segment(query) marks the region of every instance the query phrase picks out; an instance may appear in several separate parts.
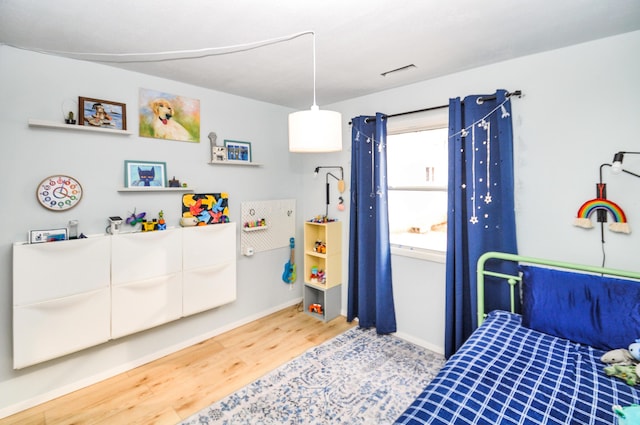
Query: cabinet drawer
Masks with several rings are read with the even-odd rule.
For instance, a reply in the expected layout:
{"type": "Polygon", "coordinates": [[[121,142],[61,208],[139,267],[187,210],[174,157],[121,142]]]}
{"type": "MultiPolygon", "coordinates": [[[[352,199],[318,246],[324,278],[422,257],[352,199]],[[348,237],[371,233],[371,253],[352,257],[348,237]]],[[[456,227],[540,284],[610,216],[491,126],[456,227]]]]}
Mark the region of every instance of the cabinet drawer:
{"type": "Polygon", "coordinates": [[[14,321],[13,325],[14,341],[14,368],[18,369],[67,354],[108,341],[110,337],[110,290],[106,288],[95,291],[35,304],[14,307],[14,321]]]}
{"type": "Polygon", "coordinates": [[[180,229],[170,229],[163,231],[144,232],[128,234],[120,234],[112,238],[112,270],[112,284],[117,284],[148,279],[178,272],[182,269],[182,234],[180,229]]]}
{"type": "Polygon", "coordinates": [[[227,262],[236,258],[236,227],[235,223],[225,223],[212,225],[187,228],[183,228],[183,266],[186,270],[205,267],[221,263],[227,262]]]}
{"type": "Polygon", "coordinates": [[[236,265],[235,260],[224,264],[203,268],[185,271],[183,274],[183,315],[187,316],[231,302],[236,299],[236,265]]]}
{"type": "Polygon", "coordinates": [[[108,288],[110,281],[110,238],[105,236],[98,236],[83,239],[35,244],[14,245],[13,252],[13,302],[14,306],[33,304],[47,300],[56,299],[106,288],[108,288]]]}
{"type": "Polygon", "coordinates": [[[172,274],[151,279],[126,283],[112,287],[112,317],[111,330],[112,338],[116,338],[143,330],[163,324],[181,317],[182,311],[182,282],[180,273],[172,274]]]}

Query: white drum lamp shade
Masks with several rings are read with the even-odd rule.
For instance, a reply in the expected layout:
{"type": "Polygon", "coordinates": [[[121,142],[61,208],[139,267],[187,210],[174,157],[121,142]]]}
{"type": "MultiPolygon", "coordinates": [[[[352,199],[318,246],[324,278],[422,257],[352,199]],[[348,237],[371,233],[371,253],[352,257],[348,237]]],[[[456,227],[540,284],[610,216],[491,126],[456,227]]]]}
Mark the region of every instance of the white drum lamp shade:
{"type": "Polygon", "coordinates": [[[289,152],[334,152],[342,150],[342,138],[341,115],[339,112],[324,110],[320,110],[317,105],[313,105],[310,110],[300,111],[289,114],[289,152]]]}

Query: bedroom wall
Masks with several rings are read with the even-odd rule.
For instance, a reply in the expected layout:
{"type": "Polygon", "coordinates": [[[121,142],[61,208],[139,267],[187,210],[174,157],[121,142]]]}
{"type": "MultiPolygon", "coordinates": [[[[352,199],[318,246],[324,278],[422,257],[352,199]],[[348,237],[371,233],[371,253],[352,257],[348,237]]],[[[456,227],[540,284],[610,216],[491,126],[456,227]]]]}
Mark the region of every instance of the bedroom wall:
{"type": "MultiPolygon", "coordinates": [[[[214,332],[228,328],[296,301],[301,295],[299,286],[289,287],[278,281],[289,249],[270,250],[250,258],[238,255],[238,300],[233,304],[21,371],[11,370],[11,244],[25,239],[27,230],[38,227],[65,226],[69,219],[80,219],[80,232],[102,233],[108,215],[125,215],[134,208],[155,212],[163,209],[171,226],[179,213],[179,196],[174,194],[131,195],[115,192],[122,183],[124,159],[167,160],[168,173],[203,191],[229,191],[232,220],[239,221],[240,201],[297,198],[297,237],[302,237],[302,220],[325,212],[324,177],[313,178],[313,169],[320,165],[344,165],[349,189],[350,129],[346,124],[353,116],[381,111],[389,114],[445,104],[450,97],[493,92],[498,88],[524,91],[525,97],[513,100],[518,240],[521,254],[597,265],[602,262],[599,229],[589,231],[571,226],[580,204],[594,197],[599,164],[610,161],[617,150],[640,151],[638,113],[640,62],[640,31],[509,61],[322,107],[343,112],[345,149],[340,153],[317,155],[290,154],[287,150],[286,108],[166,80],[104,66],[33,53],[0,46],[0,122],[3,128],[0,150],[0,178],[3,184],[0,229],[0,397],[0,417],[45,397],[64,392],[214,332]],[[123,102],[135,110],[139,86],[201,99],[201,144],[128,137],[95,135],[28,128],[27,119],[60,120],[62,100],[81,95],[123,102]],[[49,213],[35,203],[35,187],[43,177],[64,171],[80,179],[88,194],[78,207],[66,213],[49,213]],[[255,161],[265,164],[262,168],[233,168],[208,166],[209,144],[205,134],[216,130],[218,137],[252,141],[255,161]]],[[[442,351],[444,328],[444,264],[395,256],[392,261],[399,336],[442,351]]],[[[640,229],[640,180],[626,175],[607,177],[609,198],[623,206],[633,230],[640,229]]],[[[605,230],[608,267],[637,269],[638,231],[625,236],[605,230]]],[[[329,214],[343,221],[343,253],[347,262],[349,197],[345,195],[346,211],[335,211],[335,191],[329,214]]],[[[640,157],[627,156],[624,166],[639,173],[640,157]]],[[[136,132],[137,116],[130,111],[128,127],[136,132]]],[[[343,313],[346,313],[346,285],[343,285],[343,313]]],[[[302,258],[299,243],[295,257],[302,258]]]]}
{"type": "MultiPolygon", "coordinates": [[[[637,100],[640,96],[640,31],[622,35],[508,61],[354,99],[330,107],[343,113],[345,122],[356,116],[381,112],[391,114],[447,104],[449,98],[493,92],[497,89],[522,90],[524,97],[512,100],[515,158],[516,221],[519,254],[600,266],[602,259],[599,227],[589,230],[572,226],[579,207],[594,196],[600,163],[610,163],[616,151],[640,151],[640,111],[637,100]]],[[[444,345],[444,291],[445,265],[406,257],[392,256],[393,280],[399,335],[440,351],[444,345]]],[[[633,233],[629,235],[604,230],[607,267],[638,270],[640,233],[640,179],[627,175],[612,176],[606,168],[604,175],[609,199],[619,204],[626,213],[633,233]]],[[[627,155],[623,165],[630,170],[640,174],[640,156],[627,155]]],[[[338,162],[347,165],[350,160],[350,143],[345,139],[345,147],[338,162]]],[[[342,297],[346,300],[346,287],[342,297]]]]}
{"type": "Polygon", "coordinates": [[[65,227],[70,219],[79,219],[79,231],[89,235],[104,232],[108,216],[117,215],[124,217],[135,209],[155,216],[162,209],[169,226],[178,226],[181,194],[175,193],[145,194],[116,192],[123,185],[124,159],[166,161],[169,178],[175,176],[201,192],[229,192],[231,221],[239,222],[241,201],[296,198],[298,206],[302,204],[299,154],[289,154],[287,142],[287,108],[105,66],[35,53],[2,46],[0,50],[0,103],[1,107],[0,180],[2,184],[0,210],[0,381],[0,417],[21,406],[62,393],[178,348],[296,302],[301,296],[300,285],[286,285],[281,281],[282,267],[289,257],[289,247],[258,253],[250,258],[237,254],[238,292],[236,301],[216,309],[71,355],[18,371],[12,370],[12,243],[25,240],[29,229],[65,227]],[[137,137],[137,104],[139,87],[200,99],[201,110],[201,143],[192,143],[137,137]],[[128,106],[128,127],[135,135],[120,136],[27,127],[28,118],[57,121],[62,119],[61,104],[66,99],[76,99],[79,95],[122,102],[128,106]],[[51,212],[38,205],[35,198],[36,187],[41,180],[54,173],[65,173],[78,178],[86,194],[78,206],[67,212],[51,212]],[[209,131],[216,131],[219,142],[226,138],[252,142],[253,156],[263,167],[210,166],[209,131]]]}

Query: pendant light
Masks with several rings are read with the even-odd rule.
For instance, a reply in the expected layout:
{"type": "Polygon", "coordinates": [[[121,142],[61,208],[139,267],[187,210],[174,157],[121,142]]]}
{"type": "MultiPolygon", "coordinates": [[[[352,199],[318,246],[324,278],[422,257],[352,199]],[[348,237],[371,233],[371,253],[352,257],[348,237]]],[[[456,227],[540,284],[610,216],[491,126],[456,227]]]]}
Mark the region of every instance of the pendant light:
{"type": "Polygon", "coordinates": [[[337,112],[325,110],[320,110],[316,103],[316,63],[315,32],[313,32],[313,104],[309,110],[300,111],[289,114],[288,125],[289,123],[289,151],[294,152],[309,153],[334,152],[342,150],[342,137],[341,114],[337,112]]]}

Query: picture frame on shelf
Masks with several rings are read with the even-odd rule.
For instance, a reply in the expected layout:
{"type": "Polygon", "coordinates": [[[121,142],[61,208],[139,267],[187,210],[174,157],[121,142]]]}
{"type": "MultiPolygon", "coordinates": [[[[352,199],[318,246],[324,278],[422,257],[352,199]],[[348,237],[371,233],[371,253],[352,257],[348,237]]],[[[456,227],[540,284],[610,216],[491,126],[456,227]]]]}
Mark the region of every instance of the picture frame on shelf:
{"type": "Polygon", "coordinates": [[[228,140],[224,140],[224,147],[226,148],[227,160],[231,161],[251,163],[252,161],[251,142],[228,140]]]}
{"type": "Polygon", "coordinates": [[[68,240],[68,228],[59,228],[57,229],[35,230],[31,230],[29,233],[29,243],[32,244],[48,242],[54,242],[59,241],[68,240]]]}
{"type": "Polygon", "coordinates": [[[227,148],[223,146],[212,146],[211,149],[211,162],[223,162],[227,161],[227,148]]]}
{"type": "Polygon", "coordinates": [[[112,101],[85,97],[78,97],[78,113],[79,125],[97,128],[104,128],[118,130],[126,130],[126,104],[112,101]]]}
{"type": "Polygon", "coordinates": [[[125,188],[136,188],[145,187],[154,188],[167,187],[167,176],[166,163],[164,162],[143,161],[133,160],[125,160],[124,166],[125,172],[125,188]]]}

